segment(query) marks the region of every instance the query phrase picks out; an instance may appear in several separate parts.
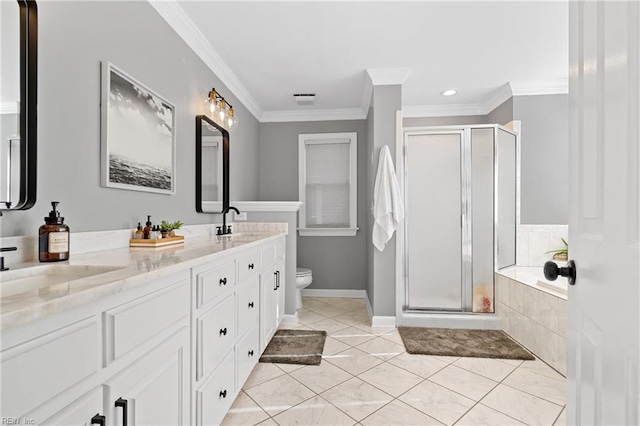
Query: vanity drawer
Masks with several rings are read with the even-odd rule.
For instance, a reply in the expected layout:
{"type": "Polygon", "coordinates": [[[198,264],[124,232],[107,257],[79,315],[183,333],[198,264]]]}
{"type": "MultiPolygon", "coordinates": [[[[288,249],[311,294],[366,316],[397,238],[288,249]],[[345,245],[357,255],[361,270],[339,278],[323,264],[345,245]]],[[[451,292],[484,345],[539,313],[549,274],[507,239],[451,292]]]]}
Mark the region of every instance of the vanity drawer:
{"type": "Polygon", "coordinates": [[[221,363],[216,371],[204,384],[196,393],[196,425],[219,425],[232,404],[236,396],[235,383],[235,355],[232,349],[221,363]]]}
{"type": "Polygon", "coordinates": [[[236,268],[235,261],[233,260],[216,268],[204,271],[196,275],[196,307],[199,308],[219,296],[228,289],[234,286],[236,282],[236,268]]]}
{"type": "Polygon", "coordinates": [[[233,347],[236,337],[236,329],[235,325],[236,311],[235,295],[232,294],[216,305],[197,319],[196,381],[207,377],[217,366],[227,351],[233,347]]]}
{"type": "Polygon", "coordinates": [[[258,334],[258,324],[254,323],[251,327],[247,334],[242,337],[236,346],[236,361],[238,376],[237,382],[239,387],[245,382],[260,357],[258,334]]]}
{"type": "Polygon", "coordinates": [[[242,282],[250,278],[257,277],[258,265],[258,253],[255,249],[251,249],[244,252],[237,256],[238,270],[238,282],[242,282]]]}
{"type": "Polygon", "coordinates": [[[190,292],[188,280],[182,280],[177,283],[168,287],[127,303],[105,312],[105,353],[107,365],[143,343],[189,315],[189,304],[190,292]]]}
{"type": "Polygon", "coordinates": [[[238,335],[242,335],[249,327],[258,322],[259,314],[259,287],[256,279],[237,292],[237,304],[238,326],[238,335]]]}
{"type": "Polygon", "coordinates": [[[3,409],[3,415],[17,417],[25,415],[32,410],[96,373],[98,368],[98,348],[100,348],[97,317],[93,317],[46,334],[22,344],[3,351],[1,355],[1,405],[3,409]]]}

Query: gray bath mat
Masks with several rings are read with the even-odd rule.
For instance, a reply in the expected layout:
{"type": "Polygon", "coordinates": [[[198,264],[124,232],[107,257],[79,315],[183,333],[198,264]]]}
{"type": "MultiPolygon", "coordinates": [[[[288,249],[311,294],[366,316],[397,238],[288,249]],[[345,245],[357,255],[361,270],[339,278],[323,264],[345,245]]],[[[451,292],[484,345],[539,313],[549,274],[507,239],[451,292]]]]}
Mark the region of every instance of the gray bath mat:
{"type": "Polygon", "coordinates": [[[413,354],[465,357],[494,358],[526,360],[535,360],[534,356],[503,332],[499,330],[484,330],[433,328],[399,327],[399,332],[408,353],[413,354]]]}
{"type": "Polygon", "coordinates": [[[283,329],[277,331],[267,346],[259,361],[264,362],[291,364],[318,365],[321,363],[321,358],[326,337],[326,331],[308,330],[293,330],[283,329]]]}

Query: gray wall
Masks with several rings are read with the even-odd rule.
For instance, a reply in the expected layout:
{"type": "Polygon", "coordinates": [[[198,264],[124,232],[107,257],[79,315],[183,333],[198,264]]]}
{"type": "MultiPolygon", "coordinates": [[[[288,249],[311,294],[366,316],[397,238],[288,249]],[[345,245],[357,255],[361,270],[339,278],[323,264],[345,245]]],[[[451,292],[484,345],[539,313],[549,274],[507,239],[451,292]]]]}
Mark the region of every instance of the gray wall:
{"type": "Polygon", "coordinates": [[[34,235],[50,209],[49,200],[61,201],[60,209],[72,231],[119,229],[131,227],[150,213],[155,221],[179,219],[188,224],[209,223],[220,220],[219,215],[204,215],[195,213],[195,115],[204,112],[204,98],[212,85],[231,101],[241,121],[240,128],[231,134],[231,198],[239,200],[254,200],[258,198],[259,136],[259,123],[147,2],[40,2],[39,8],[38,133],[38,201],[32,209],[22,212],[5,212],[0,221],[0,236],[34,235]],[[177,115],[177,170],[175,195],[164,195],[100,187],[100,62],[108,60],[175,104],[177,115]]]}
{"type": "Polygon", "coordinates": [[[495,123],[503,125],[513,121],[513,96],[507,100],[497,107],[486,116],[486,123],[495,123]]]}
{"type": "MultiPolygon", "coordinates": [[[[373,137],[368,139],[371,144],[368,149],[370,161],[367,168],[367,206],[373,206],[373,191],[380,149],[387,144],[389,148],[395,165],[396,125],[396,112],[402,108],[401,101],[402,85],[373,86],[373,107],[369,114],[373,116],[373,137]]],[[[367,292],[373,295],[369,300],[375,316],[395,316],[395,295],[396,234],[391,238],[382,252],[378,251],[372,244],[372,234],[374,221],[373,216],[369,213],[367,227],[367,268],[369,272],[368,277],[367,289],[373,288],[373,292],[367,292]]]]}
{"type": "Polygon", "coordinates": [[[568,123],[569,113],[568,94],[554,95],[518,96],[513,98],[513,119],[521,121],[521,224],[568,224],[568,200],[569,188],[568,183],[569,127],[568,123]]]}
{"type": "Polygon", "coordinates": [[[260,201],[298,201],[298,134],[311,133],[358,132],[358,225],[360,229],[354,237],[297,237],[297,261],[299,266],[313,270],[313,282],[309,288],[316,289],[365,289],[366,281],[366,254],[365,247],[366,241],[365,228],[369,209],[366,203],[366,156],[367,124],[365,120],[345,121],[294,122],[282,123],[262,123],[260,127],[260,201]]]}
{"type": "Polygon", "coordinates": [[[488,123],[486,115],[472,115],[468,116],[456,116],[434,117],[409,117],[403,118],[403,127],[409,127],[436,126],[453,125],[485,124],[488,123]]]}

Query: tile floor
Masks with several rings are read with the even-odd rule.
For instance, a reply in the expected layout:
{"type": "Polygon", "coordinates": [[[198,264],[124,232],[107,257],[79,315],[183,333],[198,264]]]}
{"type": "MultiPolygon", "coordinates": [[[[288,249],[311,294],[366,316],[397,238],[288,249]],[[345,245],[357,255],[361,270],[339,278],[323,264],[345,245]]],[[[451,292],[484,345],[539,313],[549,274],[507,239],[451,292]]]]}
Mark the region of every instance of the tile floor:
{"type": "Polygon", "coordinates": [[[258,363],[222,423],[226,425],[502,425],[565,425],[566,379],[541,361],[522,361],[414,355],[406,354],[396,328],[371,328],[364,299],[306,297],[297,324],[285,324],[280,328],[321,329],[328,332],[321,365],[316,366],[258,363]]]}

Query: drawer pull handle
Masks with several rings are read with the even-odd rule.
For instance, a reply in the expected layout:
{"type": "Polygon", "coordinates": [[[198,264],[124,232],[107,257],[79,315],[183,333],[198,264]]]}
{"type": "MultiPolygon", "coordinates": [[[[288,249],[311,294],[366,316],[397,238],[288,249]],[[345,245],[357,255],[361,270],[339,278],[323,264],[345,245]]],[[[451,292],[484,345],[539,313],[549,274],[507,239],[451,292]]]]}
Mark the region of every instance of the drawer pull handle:
{"type": "Polygon", "coordinates": [[[227,278],[225,277],[223,278],[221,278],[219,282],[221,286],[222,285],[226,285],[227,283],[227,278]]]}
{"type": "Polygon", "coordinates": [[[274,274],[274,290],[275,292],[278,288],[278,276],[277,272],[272,273],[274,274]]]}
{"type": "Polygon", "coordinates": [[[253,308],[254,306],[254,302],[249,302],[248,305],[249,308],[253,308]]]}
{"type": "Polygon", "coordinates": [[[225,337],[227,333],[227,329],[226,327],[222,329],[220,329],[220,335],[225,335],[225,337]]]}
{"type": "Polygon", "coordinates": [[[249,265],[248,263],[248,269],[253,270],[254,268],[254,263],[250,263],[249,265]]]}
{"type": "Polygon", "coordinates": [[[249,350],[248,352],[248,356],[252,356],[254,355],[254,351],[253,350],[249,350]]]}
{"type": "Polygon", "coordinates": [[[227,393],[226,389],[222,391],[220,391],[219,396],[222,398],[226,398],[227,393]]]}
{"type": "Polygon", "coordinates": [[[122,407],[123,411],[122,424],[122,426],[127,426],[128,420],[128,402],[127,400],[120,397],[115,402],[115,407],[122,407]]]}
{"type": "Polygon", "coordinates": [[[101,426],[105,426],[106,422],[105,416],[103,415],[99,415],[99,413],[98,413],[92,417],[90,425],[91,424],[92,425],[96,424],[101,426]]]}
{"type": "Polygon", "coordinates": [[[276,285],[276,290],[279,289],[280,285],[280,271],[276,271],[275,273],[277,278],[276,285]]]}

